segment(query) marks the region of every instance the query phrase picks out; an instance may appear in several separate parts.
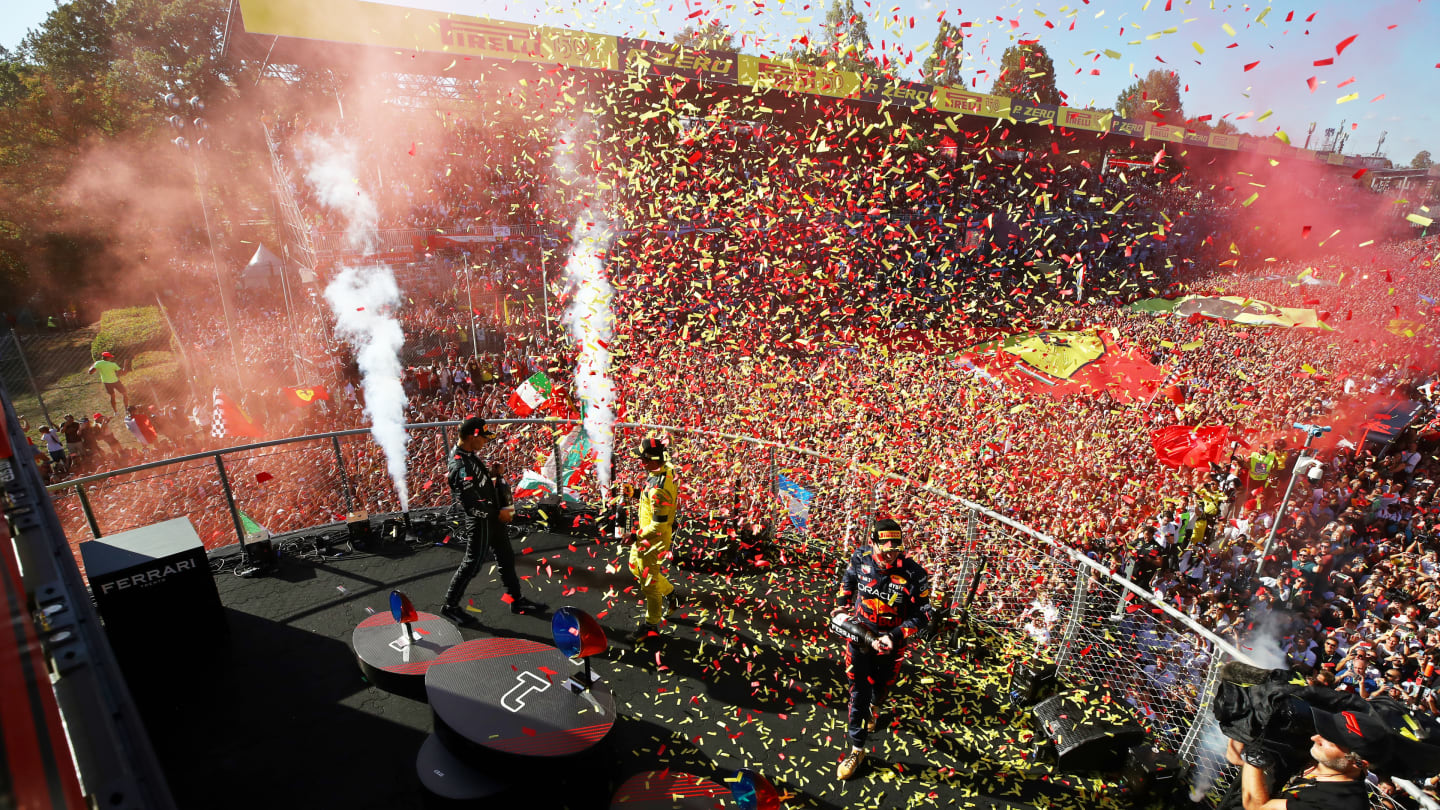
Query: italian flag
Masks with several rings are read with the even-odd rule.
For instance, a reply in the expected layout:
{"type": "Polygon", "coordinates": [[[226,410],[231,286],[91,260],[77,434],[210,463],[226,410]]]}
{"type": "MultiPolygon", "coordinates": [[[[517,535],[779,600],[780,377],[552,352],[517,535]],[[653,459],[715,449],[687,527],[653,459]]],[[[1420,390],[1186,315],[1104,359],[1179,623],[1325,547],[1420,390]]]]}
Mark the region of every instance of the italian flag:
{"type": "Polygon", "coordinates": [[[520,417],[526,417],[542,406],[550,399],[552,390],[551,383],[547,376],[542,372],[537,372],[521,384],[511,395],[508,403],[510,408],[520,417]]]}
{"type": "Polygon", "coordinates": [[[513,495],[516,499],[527,497],[540,497],[554,493],[556,488],[554,482],[537,471],[527,470],[516,485],[513,495]]]}
{"type": "Polygon", "coordinates": [[[243,511],[239,511],[239,515],[241,519],[241,523],[247,542],[267,539],[272,536],[271,532],[256,521],[243,511]]]}

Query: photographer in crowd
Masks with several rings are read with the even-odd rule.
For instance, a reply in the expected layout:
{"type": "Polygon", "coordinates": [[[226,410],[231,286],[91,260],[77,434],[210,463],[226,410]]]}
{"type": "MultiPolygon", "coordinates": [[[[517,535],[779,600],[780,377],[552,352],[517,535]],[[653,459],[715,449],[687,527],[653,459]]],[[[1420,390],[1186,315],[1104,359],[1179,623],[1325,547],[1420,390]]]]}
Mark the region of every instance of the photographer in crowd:
{"type": "Polygon", "coordinates": [[[1231,764],[1241,767],[1241,800],[1244,810],[1363,810],[1368,807],[1367,774],[1372,762],[1382,761],[1389,754],[1391,733],[1377,717],[1363,712],[1345,711],[1333,713],[1312,709],[1315,730],[1309,754],[1313,764],[1286,780],[1277,791],[1271,787],[1284,775],[1274,772],[1280,760],[1268,749],[1259,745],[1245,745],[1231,738],[1225,756],[1231,764]]]}

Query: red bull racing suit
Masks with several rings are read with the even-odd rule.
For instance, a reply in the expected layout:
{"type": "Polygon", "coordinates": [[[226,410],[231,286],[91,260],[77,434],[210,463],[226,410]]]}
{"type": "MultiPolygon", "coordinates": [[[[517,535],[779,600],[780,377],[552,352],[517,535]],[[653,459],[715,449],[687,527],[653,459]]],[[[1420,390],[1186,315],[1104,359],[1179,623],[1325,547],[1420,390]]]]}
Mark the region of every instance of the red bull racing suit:
{"type": "Polygon", "coordinates": [[[923,630],[932,619],[928,573],[916,562],[903,555],[887,566],[877,561],[867,546],[853,554],[841,577],[838,595],[840,605],[850,613],[852,620],[877,634],[889,637],[894,647],[889,653],[880,653],[867,644],[851,641],[846,644],[846,672],[850,683],[847,734],[850,743],[857,748],[864,747],[872,707],[883,703],[886,693],[896,680],[908,640],[923,630]]]}

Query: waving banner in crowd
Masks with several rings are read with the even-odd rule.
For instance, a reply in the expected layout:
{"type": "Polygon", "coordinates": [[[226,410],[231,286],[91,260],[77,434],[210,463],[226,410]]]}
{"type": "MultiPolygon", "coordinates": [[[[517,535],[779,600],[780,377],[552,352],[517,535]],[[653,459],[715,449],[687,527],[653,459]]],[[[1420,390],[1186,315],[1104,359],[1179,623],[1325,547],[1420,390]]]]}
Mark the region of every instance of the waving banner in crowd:
{"type": "Polygon", "coordinates": [[[987,378],[1027,390],[1046,393],[1058,398],[1080,393],[1098,394],[1103,391],[1122,402],[1149,399],[1164,376],[1164,372],[1134,351],[1120,346],[1109,331],[1097,330],[1066,331],[1049,330],[1021,334],[973,346],[962,355],[962,361],[987,378]]]}
{"type": "Polygon", "coordinates": [[[1212,463],[1220,463],[1228,456],[1231,431],[1227,425],[1196,427],[1180,425],[1172,425],[1151,432],[1151,443],[1160,462],[1170,468],[1188,467],[1193,468],[1203,468],[1212,463]]]}
{"type": "Polygon", "coordinates": [[[1310,309],[1282,307],[1264,301],[1238,296],[1192,296],[1173,299],[1155,298],[1138,301],[1129,307],[1135,311],[1155,313],[1172,313],[1183,316],[1195,315],[1250,325],[1317,328],[1327,330],[1334,329],[1321,319],[1316,310],[1310,309]]]}

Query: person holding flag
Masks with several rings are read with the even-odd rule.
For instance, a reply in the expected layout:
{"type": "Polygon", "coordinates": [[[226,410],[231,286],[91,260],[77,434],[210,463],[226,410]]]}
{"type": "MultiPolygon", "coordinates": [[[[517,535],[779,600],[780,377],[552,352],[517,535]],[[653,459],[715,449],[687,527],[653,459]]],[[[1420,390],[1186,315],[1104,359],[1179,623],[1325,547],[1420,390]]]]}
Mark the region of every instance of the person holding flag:
{"type": "Polygon", "coordinates": [[[497,466],[488,466],[479,455],[494,436],[482,417],[469,417],[460,425],[460,440],[450,453],[447,479],[468,539],[464,557],[451,579],[439,613],[460,624],[471,624],[471,616],[459,605],[459,600],[490,550],[494,550],[496,562],[512,613],[541,612],[547,606],[522,596],[520,581],[515,570],[514,554],[505,527],[513,518],[514,510],[509,486],[505,483],[497,466]]]}
{"type": "MultiPolygon", "coordinates": [[[[635,644],[657,633],[662,619],[679,608],[679,600],[663,569],[672,543],[678,500],[678,486],[675,470],[666,460],[667,445],[658,438],[645,438],[631,455],[640,459],[647,474],[645,485],[638,493],[638,510],[635,540],[629,554],[629,569],[639,583],[645,598],[645,615],[630,639],[635,644]]],[[[627,486],[626,496],[636,494],[627,486]]]]}

